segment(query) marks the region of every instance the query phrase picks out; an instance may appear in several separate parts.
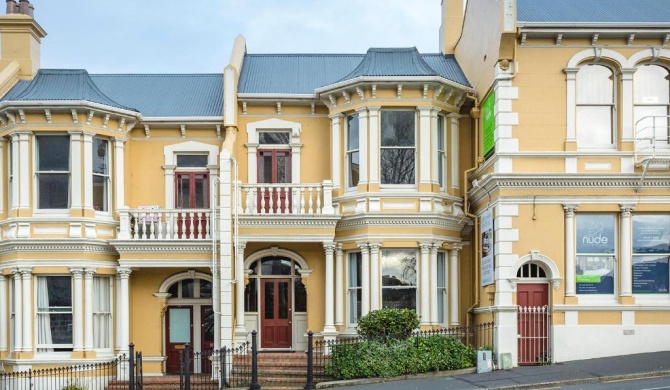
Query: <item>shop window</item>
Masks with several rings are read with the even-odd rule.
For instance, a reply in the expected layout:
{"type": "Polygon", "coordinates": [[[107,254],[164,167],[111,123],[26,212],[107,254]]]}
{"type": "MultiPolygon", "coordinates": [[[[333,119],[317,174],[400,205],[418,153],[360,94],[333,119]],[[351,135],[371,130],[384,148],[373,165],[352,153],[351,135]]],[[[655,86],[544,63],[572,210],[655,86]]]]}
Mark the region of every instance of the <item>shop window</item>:
{"type": "Polygon", "coordinates": [[[576,216],[576,294],[614,294],[616,242],[615,237],[616,223],[614,214],[581,214],[576,216]]]}
{"type": "Polygon", "coordinates": [[[38,209],[69,209],[70,178],[70,137],[66,135],[37,135],[36,140],[37,148],[36,152],[37,158],[36,164],[37,196],[38,209]]]}
{"type": "Polygon", "coordinates": [[[416,310],[417,304],[417,254],[415,250],[382,250],[382,307],[396,309],[409,309],[416,310]]]}
{"type": "Polygon", "coordinates": [[[661,294],[668,295],[669,290],[670,231],[670,215],[633,215],[633,246],[632,283],[633,294],[661,294]]]}
{"type": "Polygon", "coordinates": [[[37,351],[42,352],[65,351],[71,351],[73,346],[72,299],[72,280],[70,276],[36,276],[36,283],[37,325],[36,329],[37,335],[37,351]]]}
{"type": "Polygon", "coordinates": [[[587,64],[581,67],[577,73],[576,94],[576,127],[578,144],[582,148],[604,148],[613,147],[615,139],[614,124],[615,103],[614,84],[614,71],[605,65],[587,64]]]}
{"type": "Polygon", "coordinates": [[[415,112],[407,110],[383,110],[381,113],[381,147],[380,160],[381,184],[415,184],[416,159],[415,154],[415,112]]]}

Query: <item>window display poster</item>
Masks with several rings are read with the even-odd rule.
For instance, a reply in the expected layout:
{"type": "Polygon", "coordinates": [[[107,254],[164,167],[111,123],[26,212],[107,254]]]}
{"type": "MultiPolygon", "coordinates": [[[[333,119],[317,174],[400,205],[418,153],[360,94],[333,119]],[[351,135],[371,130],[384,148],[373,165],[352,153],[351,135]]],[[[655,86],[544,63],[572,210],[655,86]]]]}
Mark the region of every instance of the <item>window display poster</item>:
{"type": "Polygon", "coordinates": [[[632,270],[632,285],[633,293],[640,294],[668,294],[669,290],[669,257],[643,256],[634,256],[632,270]]]}
{"type": "Polygon", "coordinates": [[[666,254],[670,255],[670,215],[635,215],[633,218],[633,254],[666,254]]]}
{"type": "Polygon", "coordinates": [[[581,294],[612,294],[614,290],[614,265],[615,243],[615,216],[608,214],[581,214],[576,217],[576,247],[577,251],[576,268],[576,293],[581,294]]]}
{"type": "Polygon", "coordinates": [[[670,248],[670,215],[648,215],[633,215],[633,250],[632,283],[633,294],[669,294],[669,280],[670,272],[669,268],[670,248]]]}
{"type": "Polygon", "coordinates": [[[480,215],[481,233],[481,244],[482,248],[481,267],[481,285],[486,286],[494,283],[494,245],[493,234],[494,230],[493,221],[492,209],[487,209],[480,215]]]}

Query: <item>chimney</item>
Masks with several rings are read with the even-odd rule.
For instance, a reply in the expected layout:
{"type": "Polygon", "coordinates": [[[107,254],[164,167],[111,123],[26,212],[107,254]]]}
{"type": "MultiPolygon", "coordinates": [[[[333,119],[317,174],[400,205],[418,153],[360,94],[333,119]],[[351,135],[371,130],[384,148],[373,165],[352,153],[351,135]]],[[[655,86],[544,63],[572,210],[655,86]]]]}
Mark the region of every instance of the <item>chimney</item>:
{"type": "Polygon", "coordinates": [[[34,7],[31,3],[29,6],[28,16],[31,16],[29,17],[34,18],[34,7]]]}
{"type": "Polygon", "coordinates": [[[443,54],[454,54],[456,44],[460,38],[464,20],[465,2],[462,0],[442,0],[442,5],[440,33],[440,49],[443,54]]]}
{"type": "Polygon", "coordinates": [[[15,0],[6,0],[6,14],[11,14],[15,13],[15,10],[17,6],[15,0]]]}
{"type": "Polygon", "coordinates": [[[20,0],[19,7],[19,13],[24,15],[28,15],[29,13],[29,8],[30,4],[28,0],[20,0]]]}

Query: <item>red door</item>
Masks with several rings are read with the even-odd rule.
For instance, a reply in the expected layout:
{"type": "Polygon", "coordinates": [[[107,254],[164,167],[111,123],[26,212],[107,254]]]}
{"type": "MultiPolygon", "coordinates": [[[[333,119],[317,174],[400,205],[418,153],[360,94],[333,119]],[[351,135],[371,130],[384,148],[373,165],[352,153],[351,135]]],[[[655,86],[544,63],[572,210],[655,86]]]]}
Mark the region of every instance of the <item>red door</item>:
{"type": "Polygon", "coordinates": [[[548,284],[518,284],[517,289],[518,321],[518,355],[519,365],[528,365],[545,364],[550,362],[548,345],[549,341],[548,333],[549,325],[548,298],[548,284]]]}
{"type": "Polygon", "coordinates": [[[291,286],[291,279],[261,279],[261,348],[291,348],[292,344],[292,333],[291,286]]]}
{"type": "MultiPolygon", "coordinates": [[[[290,172],[291,170],[291,155],[289,150],[258,150],[257,154],[258,158],[258,173],[257,182],[260,184],[282,184],[291,182],[290,172]]],[[[281,213],[285,210],[291,211],[291,196],[289,187],[275,187],[259,191],[258,196],[258,212],[273,213],[281,213]]]]}
{"type": "MultiPolygon", "coordinates": [[[[177,172],[175,175],[175,208],[180,209],[204,209],[209,208],[209,180],[208,173],[198,172],[177,172]]],[[[207,221],[205,212],[180,212],[177,217],[177,229],[178,237],[181,238],[185,234],[188,239],[193,233],[193,238],[205,237],[206,231],[206,227],[207,221]]]]}
{"type": "Polygon", "coordinates": [[[192,345],[193,334],[192,329],[192,307],[188,306],[181,307],[177,306],[171,306],[167,308],[166,317],[166,372],[173,373],[180,371],[180,353],[185,350],[185,343],[192,345]]]}
{"type": "Polygon", "coordinates": [[[201,346],[200,350],[201,354],[200,364],[202,365],[201,372],[206,373],[211,373],[211,359],[209,359],[214,349],[214,312],[212,306],[201,306],[201,330],[200,339],[201,346]]]}

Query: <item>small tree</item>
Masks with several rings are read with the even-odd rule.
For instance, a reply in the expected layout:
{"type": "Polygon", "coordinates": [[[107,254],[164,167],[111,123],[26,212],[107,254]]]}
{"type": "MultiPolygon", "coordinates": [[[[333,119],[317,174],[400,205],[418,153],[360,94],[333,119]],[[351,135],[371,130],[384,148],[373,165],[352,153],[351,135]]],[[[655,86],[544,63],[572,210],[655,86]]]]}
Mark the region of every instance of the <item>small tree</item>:
{"type": "Polygon", "coordinates": [[[360,335],[373,338],[381,338],[403,340],[408,338],[412,331],[418,327],[419,323],[419,319],[415,311],[408,309],[382,309],[372,311],[368,314],[358,319],[358,331],[360,335]]]}

